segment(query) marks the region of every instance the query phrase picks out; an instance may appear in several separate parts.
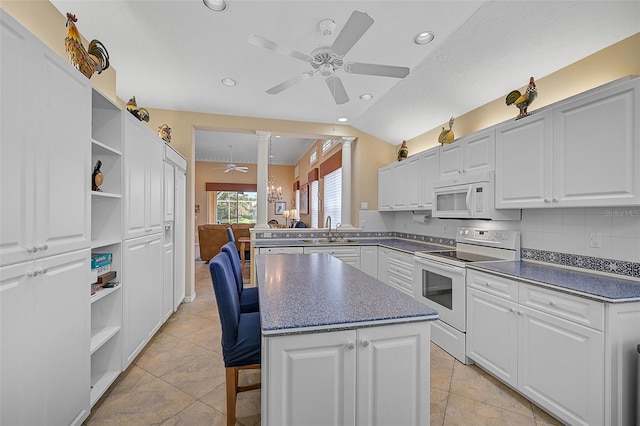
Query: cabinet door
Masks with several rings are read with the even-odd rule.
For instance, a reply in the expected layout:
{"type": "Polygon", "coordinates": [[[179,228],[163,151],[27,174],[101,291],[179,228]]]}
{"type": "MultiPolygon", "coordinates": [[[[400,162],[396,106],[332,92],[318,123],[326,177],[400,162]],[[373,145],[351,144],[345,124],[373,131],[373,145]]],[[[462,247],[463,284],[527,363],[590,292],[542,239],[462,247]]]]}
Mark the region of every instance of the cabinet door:
{"type": "Polygon", "coordinates": [[[42,59],[42,87],[40,95],[41,104],[47,106],[46,115],[38,127],[42,134],[36,136],[38,141],[36,158],[39,159],[36,167],[35,186],[37,204],[36,211],[36,244],[41,247],[39,254],[45,256],[91,247],[90,212],[91,112],[91,85],[86,78],[51,50],[47,50],[42,59]]]}
{"type": "Polygon", "coordinates": [[[409,193],[407,188],[409,179],[411,179],[408,161],[405,161],[396,163],[392,169],[392,184],[390,189],[391,195],[391,207],[394,211],[409,210],[409,193]]]}
{"type": "Polygon", "coordinates": [[[163,292],[163,321],[170,317],[173,311],[174,281],[174,244],[165,244],[163,248],[163,262],[164,276],[163,281],[164,285],[163,292]]]}
{"type": "Polygon", "coordinates": [[[392,166],[388,166],[378,170],[378,210],[390,210],[391,206],[392,184],[391,178],[392,172],[392,166]]]}
{"type": "Polygon", "coordinates": [[[604,333],[525,307],[519,307],[519,339],[518,390],[535,403],[551,412],[561,420],[569,424],[604,425],[604,333]]]}
{"type": "Polygon", "coordinates": [[[527,208],[550,207],[552,202],[551,198],[552,188],[553,140],[552,115],[551,111],[534,114],[525,118],[497,128],[496,133],[496,184],[495,204],[496,208],[527,208]]]}
{"type": "Polygon", "coordinates": [[[420,174],[421,187],[420,204],[419,208],[431,209],[433,205],[433,185],[436,180],[438,180],[439,174],[439,148],[437,147],[427,151],[421,155],[420,174]]]}
{"type": "Polygon", "coordinates": [[[562,104],[554,109],[554,181],[553,198],[564,207],[611,206],[640,205],[640,197],[640,120],[638,120],[638,109],[640,105],[640,82],[636,79],[620,85],[562,104]]]}
{"type": "Polygon", "coordinates": [[[441,145],[439,156],[439,180],[452,179],[458,179],[462,173],[463,167],[462,144],[458,141],[453,142],[455,143],[441,145]]]}
{"type": "Polygon", "coordinates": [[[308,425],[355,425],[356,411],[356,331],[351,330],[331,332],[271,337],[263,338],[262,353],[262,365],[269,368],[262,368],[263,399],[266,403],[266,408],[263,403],[263,422],[267,425],[287,426],[308,425]]]}
{"type": "Polygon", "coordinates": [[[361,249],[360,266],[360,270],[366,273],[374,278],[377,278],[378,252],[378,246],[362,246],[361,249]]]}
{"type": "Polygon", "coordinates": [[[517,378],[518,356],[518,324],[516,310],[517,304],[472,288],[467,290],[467,318],[466,355],[494,375],[511,386],[516,387],[518,382],[517,378]]]}
{"type": "Polygon", "coordinates": [[[124,171],[125,177],[123,222],[124,220],[123,239],[133,238],[143,236],[147,233],[146,207],[148,203],[147,198],[147,182],[146,159],[148,154],[146,141],[148,136],[140,123],[135,122],[133,117],[125,116],[124,135],[124,171]]]}
{"type": "Polygon", "coordinates": [[[159,233],[154,236],[129,240],[123,243],[123,282],[124,312],[123,316],[124,350],[123,368],[126,369],[162,324],[163,276],[162,262],[163,258],[162,249],[162,237],[159,233]]]}
{"type": "Polygon", "coordinates": [[[389,262],[389,255],[390,249],[385,248],[380,246],[378,250],[377,279],[385,283],[388,283],[388,279],[389,275],[388,276],[389,262]]]}
{"type": "Polygon", "coordinates": [[[165,162],[164,165],[164,221],[167,222],[174,220],[175,199],[175,170],[173,165],[169,163],[165,162]]]}
{"type": "Polygon", "coordinates": [[[429,423],[430,415],[430,365],[429,361],[430,327],[428,322],[412,323],[359,329],[356,343],[358,350],[358,379],[357,383],[358,393],[358,424],[363,426],[376,425],[424,425],[429,423]]]}
{"type": "Polygon", "coordinates": [[[162,232],[164,215],[163,214],[164,184],[163,174],[164,170],[163,154],[164,142],[153,133],[148,131],[146,143],[147,147],[146,154],[147,186],[148,195],[146,208],[147,228],[147,233],[153,233],[162,232]]]}
{"type": "Polygon", "coordinates": [[[478,132],[461,140],[462,146],[463,173],[468,174],[466,173],[493,171],[495,167],[495,129],[478,132]]]}
{"type": "Polygon", "coordinates": [[[9,425],[18,424],[64,424],[81,423],[89,412],[89,388],[90,384],[89,349],[90,328],[89,299],[89,250],[83,250],[0,268],[0,374],[3,378],[0,382],[0,423],[9,425]]]}
{"type": "Polygon", "coordinates": [[[406,171],[404,177],[404,186],[398,186],[395,188],[404,188],[400,191],[397,191],[405,194],[406,199],[406,203],[409,209],[418,209],[422,207],[422,201],[421,199],[423,182],[421,176],[422,157],[420,155],[416,155],[403,160],[407,163],[405,166],[406,171]]]}
{"type": "Polygon", "coordinates": [[[175,270],[174,293],[174,312],[176,311],[180,303],[184,300],[186,291],[186,279],[185,275],[186,261],[186,173],[182,170],[177,170],[176,174],[175,211],[174,234],[174,241],[175,261],[174,266],[175,270]]]}

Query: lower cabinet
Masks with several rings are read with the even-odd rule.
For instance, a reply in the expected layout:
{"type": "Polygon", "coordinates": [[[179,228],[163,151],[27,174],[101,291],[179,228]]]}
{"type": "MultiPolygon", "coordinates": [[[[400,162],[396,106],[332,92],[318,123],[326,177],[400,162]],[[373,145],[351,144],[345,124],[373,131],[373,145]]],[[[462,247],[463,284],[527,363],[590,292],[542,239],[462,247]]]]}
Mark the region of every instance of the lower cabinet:
{"type": "Polygon", "coordinates": [[[541,407],[567,424],[586,425],[606,425],[604,399],[605,369],[604,304],[599,302],[470,270],[467,279],[468,290],[467,313],[467,355],[479,365],[541,407]]]}
{"type": "Polygon", "coordinates": [[[156,234],[149,236],[123,241],[123,328],[124,336],[123,353],[123,370],[127,368],[164,322],[163,311],[163,234],[156,234]]]}
{"type": "Polygon", "coordinates": [[[402,252],[384,247],[379,247],[378,251],[377,274],[377,278],[381,281],[388,284],[398,290],[413,297],[413,256],[402,252]]]}
{"type": "Polygon", "coordinates": [[[330,424],[353,425],[421,425],[430,423],[430,371],[429,352],[430,326],[428,322],[419,322],[357,329],[281,336],[263,336],[262,357],[262,378],[263,395],[262,418],[265,425],[326,425],[330,424]]]}
{"type": "Polygon", "coordinates": [[[11,265],[0,268],[0,425],[80,425],[89,413],[90,364],[89,351],[90,329],[90,254],[88,249],[11,265]]]}
{"type": "Polygon", "coordinates": [[[361,246],[360,259],[360,270],[366,273],[376,279],[378,275],[378,246],[372,246],[361,246]]]}
{"type": "Polygon", "coordinates": [[[163,286],[163,322],[170,317],[174,310],[174,246],[172,242],[165,239],[163,250],[163,267],[164,271],[163,286]]]}
{"type": "Polygon", "coordinates": [[[304,254],[325,253],[330,254],[340,260],[360,270],[360,246],[354,246],[334,245],[332,246],[310,247],[304,247],[303,250],[304,254]]]}

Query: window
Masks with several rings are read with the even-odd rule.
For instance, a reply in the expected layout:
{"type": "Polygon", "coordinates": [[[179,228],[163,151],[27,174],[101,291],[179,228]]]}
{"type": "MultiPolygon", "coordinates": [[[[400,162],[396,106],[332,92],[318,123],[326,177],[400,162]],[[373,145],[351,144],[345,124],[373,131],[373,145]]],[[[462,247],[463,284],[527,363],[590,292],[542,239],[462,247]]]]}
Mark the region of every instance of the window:
{"type": "Polygon", "coordinates": [[[342,172],[340,167],[332,172],[325,175],[324,178],[324,217],[331,216],[333,226],[341,221],[341,199],[342,177],[342,172]]]}
{"type": "Polygon", "coordinates": [[[323,155],[325,153],[333,147],[339,141],[336,139],[327,139],[323,141],[322,146],[322,151],[323,155]]]}
{"type": "Polygon", "coordinates": [[[318,181],[317,180],[310,182],[309,187],[310,195],[311,217],[311,228],[318,228],[319,205],[318,188],[318,181]]]}
{"type": "Polygon", "coordinates": [[[310,165],[314,164],[317,160],[317,149],[314,149],[311,153],[309,159],[309,163],[310,165]]]}
{"type": "Polygon", "coordinates": [[[215,205],[215,223],[255,223],[257,212],[257,192],[217,191],[213,192],[216,198],[215,205]]]}

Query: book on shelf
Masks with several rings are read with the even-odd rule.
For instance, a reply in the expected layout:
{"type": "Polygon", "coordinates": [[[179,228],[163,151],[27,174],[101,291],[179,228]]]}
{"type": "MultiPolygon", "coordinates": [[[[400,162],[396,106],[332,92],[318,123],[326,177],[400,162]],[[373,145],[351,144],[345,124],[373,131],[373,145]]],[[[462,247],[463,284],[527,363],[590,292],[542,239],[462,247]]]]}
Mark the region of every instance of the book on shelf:
{"type": "Polygon", "coordinates": [[[112,253],[92,253],[91,258],[91,270],[95,269],[109,265],[112,263],[112,253]]]}

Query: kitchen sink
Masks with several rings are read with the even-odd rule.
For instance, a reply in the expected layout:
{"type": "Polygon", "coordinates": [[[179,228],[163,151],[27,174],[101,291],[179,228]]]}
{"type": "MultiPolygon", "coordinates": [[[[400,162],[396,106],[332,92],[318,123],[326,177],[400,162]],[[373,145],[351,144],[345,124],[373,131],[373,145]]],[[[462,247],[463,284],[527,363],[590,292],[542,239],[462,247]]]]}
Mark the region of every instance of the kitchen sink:
{"type": "Polygon", "coordinates": [[[318,244],[336,244],[351,243],[355,242],[355,240],[349,239],[345,239],[341,238],[336,240],[336,239],[329,240],[329,238],[319,238],[315,239],[304,239],[301,241],[305,243],[318,244]]]}

